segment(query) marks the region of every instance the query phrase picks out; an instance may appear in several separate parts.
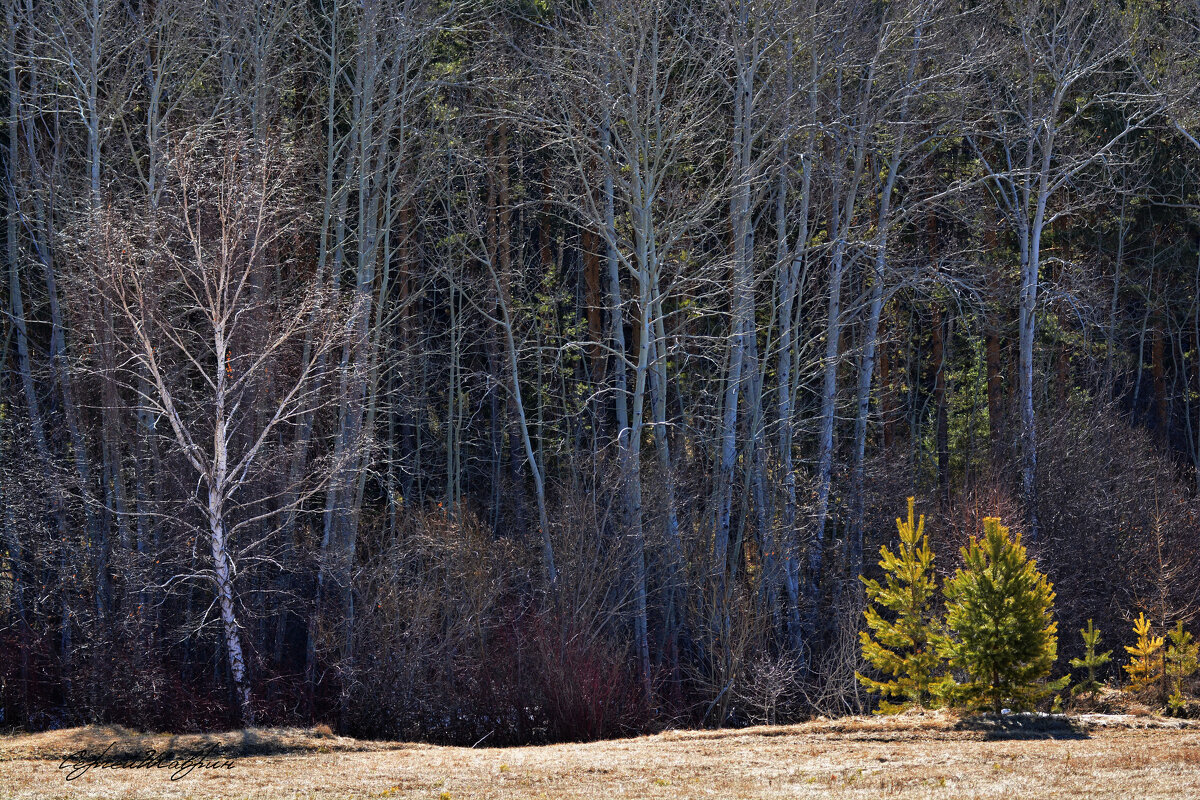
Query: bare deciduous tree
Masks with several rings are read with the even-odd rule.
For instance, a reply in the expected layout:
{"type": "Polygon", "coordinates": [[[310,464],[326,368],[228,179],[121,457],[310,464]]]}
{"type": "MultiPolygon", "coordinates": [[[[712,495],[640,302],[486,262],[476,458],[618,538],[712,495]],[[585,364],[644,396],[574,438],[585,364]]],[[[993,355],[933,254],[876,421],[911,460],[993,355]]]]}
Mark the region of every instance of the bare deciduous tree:
{"type": "Polygon", "coordinates": [[[194,470],[198,492],[193,500],[209,539],[211,559],[203,575],[212,585],[227,659],[245,724],[253,724],[254,712],[238,607],[237,580],[241,557],[261,556],[264,543],[243,541],[265,519],[278,517],[322,487],[321,481],[304,477],[305,491],[282,492],[276,499],[245,495],[279,450],[280,431],[321,404],[315,393],[317,363],[338,341],[336,305],[330,292],[317,290],[286,261],[271,263],[270,257],[293,245],[302,219],[291,183],[294,174],[282,156],[293,143],[274,141],[268,154],[238,131],[221,126],[193,130],[168,149],[162,199],[150,220],[137,208],[109,208],[102,225],[81,242],[102,254],[95,282],[124,324],[116,331],[131,383],[145,407],[194,470]]]}

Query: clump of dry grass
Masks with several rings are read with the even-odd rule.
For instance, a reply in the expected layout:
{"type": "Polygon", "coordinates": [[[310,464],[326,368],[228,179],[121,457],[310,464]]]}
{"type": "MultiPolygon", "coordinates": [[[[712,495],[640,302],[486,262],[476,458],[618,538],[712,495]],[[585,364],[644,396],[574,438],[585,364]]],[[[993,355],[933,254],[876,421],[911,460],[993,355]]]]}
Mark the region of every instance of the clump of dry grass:
{"type": "Polygon", "coordinates": [[[288,728],[252,728],[233,731],[196,734],[141,733],[119,725],[93,725],[83,727],[4,737],[0,737],[0,760],[29,759],[60,759],[69,754],[84,750],[99,752],[112,745],[110,756],[143,752],[149,749],[185,755],[210,751],[215,747],[220,753],[238,757],[324,752],[352,752],[396,748],[395,744],[360,741],[352,738],[335,736],[326,724],[310,729],[288,728]]]}
{"type": "Polygon", "coordinates": [[[1124,690],[1105,685],[1100,687],[1095,696],[1084,695],[1071,699],[1071,709],[1078,713],[1094,713],[1110,715],[1131,715],[1143,717],[1154,716],[1154,709],[1145,703],[1139,696],[1124,690]]]}

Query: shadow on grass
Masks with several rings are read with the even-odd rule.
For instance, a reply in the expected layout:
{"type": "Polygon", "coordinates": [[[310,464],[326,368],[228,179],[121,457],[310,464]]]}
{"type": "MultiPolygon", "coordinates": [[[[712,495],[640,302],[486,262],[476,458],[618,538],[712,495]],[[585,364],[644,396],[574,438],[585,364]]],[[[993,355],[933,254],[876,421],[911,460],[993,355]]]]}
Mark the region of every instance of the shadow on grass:
{"type": "Polygon", "coordinates": [[[1041,739],[1055,739],[1066,740],[1091,738],[1084,727],[1066,716],[1057,714],[1047,714],[1019,713],[1006,715],[984,714],[961,719],[953,728],[957,731],[980,733],[988,740],[1041,739]]]}

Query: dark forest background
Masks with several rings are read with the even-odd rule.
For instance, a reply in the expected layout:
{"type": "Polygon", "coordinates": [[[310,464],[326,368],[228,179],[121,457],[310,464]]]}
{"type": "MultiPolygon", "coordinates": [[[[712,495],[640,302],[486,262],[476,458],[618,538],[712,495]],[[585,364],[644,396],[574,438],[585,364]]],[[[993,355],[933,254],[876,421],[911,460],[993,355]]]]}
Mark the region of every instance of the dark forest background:
{"type": "Polygon", "coordinates": [[[100,720],[168,730],[325,721],[350,734],[497,744],[617,735],[672,724],[734,724],[869,710],[856,678],[863,587],[910,493],[927,516],[940,573],[953,572],[960,547],[993,513],[1018,530],[1057,589],[1061,674],[1083,645],[1075,631],[1093,617],[1111,646],[1132,642],[1130,622],[1141,610],[1163,628],[1195,615],[1200,568],[1200,3],[1132,0],[631,0],[491,2],[480,0],[5,0],[3,54],[4,311],[0,325],[0,701],[3,723],[36,729],[100,720]]]}

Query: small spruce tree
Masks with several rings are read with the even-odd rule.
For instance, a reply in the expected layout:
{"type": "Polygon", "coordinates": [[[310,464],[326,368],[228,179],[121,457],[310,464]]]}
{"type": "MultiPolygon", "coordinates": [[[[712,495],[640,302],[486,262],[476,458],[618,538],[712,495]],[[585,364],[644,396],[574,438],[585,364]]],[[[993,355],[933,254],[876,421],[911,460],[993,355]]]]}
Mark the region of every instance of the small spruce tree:
{"type": "Polygon", "coordinates": [[[1045,696],[1061,690],[1067,683],[1066,677],[1052,682],[1045,681],[1057,657],[1057,627],[1052,610],[1055,593],[1046,577],[1029,558],[1017,532],[1013,537],[997,518],[985,518],[983,537],[973,537],[962,551],[964,564],[946,584],[944,590],[947,603],[946,632],[941,638],[940,649],[952,668],[966,675],[966,683],[959,683],[949,676],[936,687],[941,695],[954,702],[976,708],[989,708],[998,714],[1006,703],[1016,708],[1029,708],[1045,696]]]}
{"type": "Polygon", "coordinates": [[[1140,613],[1134,624],[1134,631],[1139,638],[1134,646],[1125,646],[1126,651],[1133,657],[1130,663],[1123,667],[1130,677],[1129,689],[1134,692],[1143,692],[1160,685],[1163,677],[1163,661],[1161,651],[1164,641],[1163,636],[1153,636],[1151,623],[1145,617],[1144,613],[1140,613]]]}
{"type": "Polygon", "coordinates": [[[1186,707],[1185,685],[1187,680],[1200,668],[1200,643],[1195,642],[1191,633],[1184,630],[1182,620],[1168,634],[1170,642],[1166,652],[1166,670],[1171,690],[1167,704],[1174,713],[1181,713],[1186,707]]]}
{"type": "Polygon", "coordinates": [[[895,553],[884,545],[880,549],[880,564],[886,576],[884,583],[862,577],[869,603],[864,613],[869,630],[859,632],[863,658],[890,679],[880,681],[855,673],[858,679],[869,692],[882,695],[877,713],[893,713],[913,706],[924,707],[930,698],[930,687],[940,662],[932,630],[932,602],[936,588],[932,567],[934,557],[924,531],[924,515],[915,521],[914,497],[908,497],[907,520],[896,519],[900,544],[895,553]],[[885,618],[879,609],[886,609],[894,619],[885,618]]]}
{"type": "Polygon", "coordinates": [[[1100,630],[1094,627],[1093,620],[1089,618],[1087,629],[1079,629],[1085,645],[1085,655],[1081,658],[1072,658],[1069,663],[1072,667],[1087,670],[1087,680],[1074,686],[1071,692],[1074,697],[1087,692],[1093,700],[1101,685],[1096,676],[1097,669],[1110,662],[1112,650],[1097,654],[1096,650],[1100,639],[1100,630]]]}

